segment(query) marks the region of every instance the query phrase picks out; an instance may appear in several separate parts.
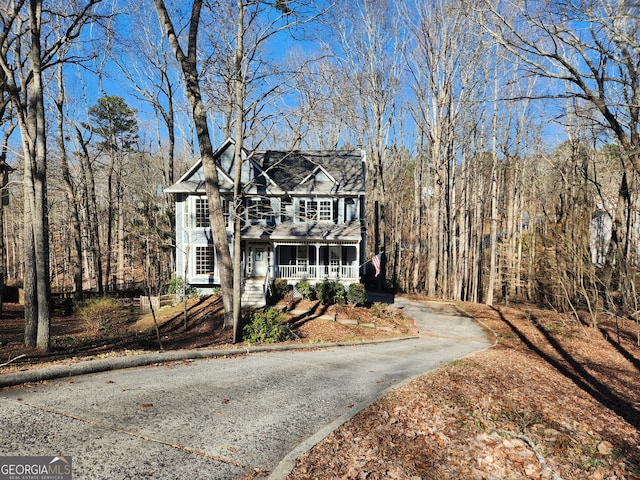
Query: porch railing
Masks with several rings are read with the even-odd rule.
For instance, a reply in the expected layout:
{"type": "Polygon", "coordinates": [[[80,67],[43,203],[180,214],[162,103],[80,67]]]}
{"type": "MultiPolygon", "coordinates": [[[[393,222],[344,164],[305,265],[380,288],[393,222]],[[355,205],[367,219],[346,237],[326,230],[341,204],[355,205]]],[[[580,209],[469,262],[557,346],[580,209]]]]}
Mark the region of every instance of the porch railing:
{"type": "Polygon", "coordinates": [[[359,270],[357,266],[331,265],[310,265],[306,266],[292,265],[275,266],[275,277],[296,280],[322,280],[326,279],[337,280],[359,280],[359,270]]]}

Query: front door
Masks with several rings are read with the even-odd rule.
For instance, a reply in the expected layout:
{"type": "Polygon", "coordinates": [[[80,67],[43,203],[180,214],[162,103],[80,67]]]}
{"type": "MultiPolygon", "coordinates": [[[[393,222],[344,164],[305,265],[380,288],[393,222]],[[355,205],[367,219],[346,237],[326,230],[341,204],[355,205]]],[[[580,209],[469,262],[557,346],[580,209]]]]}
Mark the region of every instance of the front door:
{"type": "Polygon", "coordinates": [[[249,244],[248,249],[248,276],[266,276],[268,271],[269,263],[271,254],[271,250],[268,244],[260,243],[262,244],[249,244]]]}

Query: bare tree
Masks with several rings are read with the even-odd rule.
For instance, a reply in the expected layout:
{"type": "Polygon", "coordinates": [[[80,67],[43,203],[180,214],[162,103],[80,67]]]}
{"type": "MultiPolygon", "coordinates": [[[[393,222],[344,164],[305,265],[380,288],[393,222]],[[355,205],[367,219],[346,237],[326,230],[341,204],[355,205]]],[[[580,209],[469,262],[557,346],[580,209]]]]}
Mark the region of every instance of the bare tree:
{"type": "Polygon", "coordinates": [[[86,24],[90,21],[94,7],[100,0],[91,0],[63,5],[52,4],[43,6],[42,0],[7,2],[3,7],[3,30],[0,36],[0,67],[3,71],[5,81],[3,87],[9,95],[17,116],[20,128],[24,155],[25,233],[24,238],[25,286],[25,343],[44,351],[48,350],[50,317],[49,298],[49,235],[46,209],[47,199],[46,179],[47,173],[47,158],[46,125],[43,74],[46,68],[63,60],[61,48],[78,37],[86,24]],[[50,30],[51,25],[56,25],[56,31],[50,30]]]}
{"type": "Polygon", "coordinates": [[[74,298],[81,299],[83,295],[83,291],[82,238],[81,223],[79,213],[75,183],[74,183],[70,169],[65,137],[65,106],[66,98],[62,62],[57,67],[57,73],[56,78],[58,85],[58,93],[55,101],[55,105],[57,117],[57,139],[62,177],[66,199],[66,204],[69,210],[71,220],[72,248],[71,260],[73,272],[74,298]]]}
{"type": "MultiPolygon", "coordinates": [[[[137,98],[151,107],[156,119],[156,144],[157,152],[163,160],[163,185],[171,185],[175,182],[176,164],[176,136],[179,111],[182,104],[180,94],[180,81],[175,72],[175,60],[167,39],[156,16],[149,16],[145,3],[131,5],[132,11],[130,15],[138,26],[127,38],[118,39],[117,48],[114,52],[113,60],[118,66],[121,73],[129,82],[137,98]],[[164,139],[165,130],[168,144],[164,139]]],[[[167,222],[173,232],[175,228],[175,210],[173,200],[166,194],[163,199],[167,222]]],[[[170,260],[171,266],[176,265],[173,253],[170,260]]]]}
{"type": "Polygon", "coordinates": [[[620,160],[623,171],[619,187],[619,197],[613,213],[613,232],[606,262],[601,276],[605,289],[619,290],[626,296],[627,268],[637,260],[637,245],[632,244],[633,232],[637,225],[638,192],[634,186],[640,173],[640,72],[638,68],[640,57],[640,23],[637,6],[616,0],[565,2],[547,0],[539,2],[510,2],[510,10],[497,8],[492,1],[480,4],[482,25],[503,47],[521,60],[521,71],[555,82],[547,92],[534,96],[538,98],[562,98],[572,100],[572,113],[593,125],[606,130],[619,143],[621,150],[620,160]]]}
{"type": "Polygon", "coordinates": [[[225,315],[225,326],[233,326],[233,297],[234,293],[233,276],[233,270],[219,188],[218,174],[215,163],[215,154],[207,121],[207,115],[202,98],[198,65],[198,35],[203,4],[202,0],[195,0],[191,9],[188,30],[186,52],[183,48],[170,15],[163,0],[154,0],[155,7],[184,78],[187,96],[192,108],[192,116],[196,129],[201,159],[205,176],[205,184],[210,213],[210,222],[219,271],[225,315]]]}
{"type": "MultiPolygon", "coordinates": [[[[413,243],[414,262],[420,270],[424,252],[426,256],[424,287],[429,296],[453,296],[458,290],[454,284],[470,280],[456,279],[455,272],[459,271],[456,235],[458,200],[456,196],[457,164],[464,137],[459,136],[459,128],[465,116],[465,110],[477,102],[482,93],[479,87],[483,72],[480,60],[485,47],[472,22],[465,17],[462,3],[440,2],[417,2],[403,12],[403,17],[411,33],[411,48],[407,55],[411,90],[410,111],[416,125],[419,164],[416,172],[414,220],[420,227],[419,236],[413,243]]],[[[419,269],[414,275],[414,288],[421,290],[419,269]]]]}
{"type": "Polygon", "coordinates": [[[4,290],[6,282],[7,272],[7,264],[5,240],[5,207],[9,202],[8,181],[9,175],[14,169],[7,163],[9,146],[9,140],[16,127],[16,124],[11,117],[10,110],[10,105],[5,96],[0,103],[0,121],[3,125],[2,140],[0,147],[0,314],[3,312],[4,290]]]}
{"type": "Polygon", "coordinates": [[[384,168],[391,130],[396,120],[396,112],[399,101],[399,88],[403,67],[402,56],[405,46],[405,36],[400,26],[397,3],[384,0],[358,0],[354,2],[343,3],[334,15],[338,20],[335,24],[336,36],[340,40],[333,53],[342,71],[342,100],[347,100],[349,89],[353,88],[353,115],[349,126],[359,144],[364,144],[367,152],[367,181],[368,185],[367,206],[369,225],[368,231],[372,232],[373,250],[375,254],[386,249],[386,233],[384,168]]]}
{"type": "Polygon", "coordinates": [[[104,292],[104,277],[102,257],[102,242],[99,233],[100,222],[99,221],[100,215],[97,198],[96,182],[93,164],[89,150],[89,140],[83,137],[83,132],[78,125],[74,125],[76,144],[76,155],[79,165],[82,189],[81,195],[85,213],[86,225],[86,236],[88,240],[88,255],[95,279],[97,291],[101,296],[104,292]]]}

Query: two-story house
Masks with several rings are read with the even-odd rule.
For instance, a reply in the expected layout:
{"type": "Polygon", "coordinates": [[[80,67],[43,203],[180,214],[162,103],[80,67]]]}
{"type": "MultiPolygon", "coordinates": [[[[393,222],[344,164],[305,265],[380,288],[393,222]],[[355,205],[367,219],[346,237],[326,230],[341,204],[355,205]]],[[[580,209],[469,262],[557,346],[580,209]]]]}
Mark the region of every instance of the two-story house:
{"type": "MultiPolygon", "coordinates": [[[[242,168],[243,199],[244,204],[241,235],[243,271],[246,285],[259,285],[261,289],[277,278],[284,278],[291,286],[302,280],[316,283],[328,279],[338,280],[347,285],[359,281],[365,261],[365,237],[364,218],[365,196],[365,156],[363,150],[317,151],[255,151],[248,157],[245,153],[242,168]]],[[[202,165],[199,160],[176,183],[164,190],[174,195],[176,208],[176,275],[185,278],[187,284],[206,293],[220,283],[211,234],[202,165]]],[[[232,241],[234,216],[233,205],[234,141],[228,138],[215,154],[228,237],[232,241]]]]}

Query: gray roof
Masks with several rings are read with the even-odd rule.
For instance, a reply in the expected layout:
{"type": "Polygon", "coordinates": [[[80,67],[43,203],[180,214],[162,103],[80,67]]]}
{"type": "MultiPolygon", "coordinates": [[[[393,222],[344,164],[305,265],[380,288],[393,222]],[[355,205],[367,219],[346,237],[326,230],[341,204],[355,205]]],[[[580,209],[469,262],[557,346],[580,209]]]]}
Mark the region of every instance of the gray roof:
{"type": "MultiPolygon", "coordinates": [[[[256,171],[251,175],[257,175],[257,184],[265,185],[272,194],[304,194],[309,193],[342,194],[364,194],[365,186],[365,166],[363,150],[325,150],[303,151],[280,151],[269,150],[253,152],[250,157],[256,171]]],[[[168,193],[189,193],[204,192],[204,185],[201,161],[197,161],[178,182],[164,190],[168,193]]],[[[231,191],[232,183],[228,175],[219,168],[220,189],[231,191]]],[[[232,140],[227,140],[216,153],[217,161],[221,159],[228,147],[234,144],[232,140]]],[[[225,166],[229,167],[228,161],[225,166]]]]}
{"type": "Polygon", "coordinates": [[[294,151],[290,152],[272,151],[256,152],[253,158],[263,170],[268,177],[284,191],[291,192],[298,190],[309,191],[315,189],[313,179],[307,178],[315,172],[323,171],[335,180],[334,192],[351,192],[364,191],[364,165],[361,150],[322,150],[320,151],[294,151]]]}

